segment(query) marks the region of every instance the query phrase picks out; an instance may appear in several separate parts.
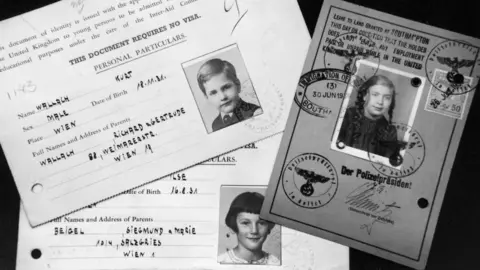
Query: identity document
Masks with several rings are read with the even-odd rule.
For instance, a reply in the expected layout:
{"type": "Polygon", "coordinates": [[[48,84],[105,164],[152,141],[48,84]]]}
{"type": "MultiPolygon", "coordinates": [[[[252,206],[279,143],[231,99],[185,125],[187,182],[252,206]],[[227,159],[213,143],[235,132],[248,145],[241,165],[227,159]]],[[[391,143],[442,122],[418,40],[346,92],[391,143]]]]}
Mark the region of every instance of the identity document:
{"type": "Polygon", "coordinates": [[[171,175],[165,179],[127,191],[122,195],[107,201],[92,205],[87,209],[60,218],[36,228],[30,227],[22,210],[20,218],[17,259],[17,270],[59,270],[136,269],[140,270],[161,269],[246,269],[299,270],[310,269],[349,270],[349,256],[348,247],[271,223],[259,218],[266,187],[282,135],[276,135],[268,139],[249,145],[241,149],[209,160],[199,165],[171,175]],[[248,248],[250,256],[245,255],[244,248],[248,248]]]}
{"type": "Polygon", "coordinates": [[[267,192],[266,201],[262,209],[262,217],[282,225],[315,235],[419,269],[425,267],[440,209],[455,156],[480,75],[479,40],[340,1],[324,1],[312,43],[295,94],[294,100],[267,192]]]}
{"type": "Polygon", "coordinates": [[[133,0],[114,1],[73,0],[59,2],[35,11],[0,22],[0,120],[3,126],[0,132],[0,140],[17,186],[30,224],[35,226],[146,183],[284,130],[291,99],[307,51],[310,38],[297,3],[293,0],[181,0],[133,0]]]}

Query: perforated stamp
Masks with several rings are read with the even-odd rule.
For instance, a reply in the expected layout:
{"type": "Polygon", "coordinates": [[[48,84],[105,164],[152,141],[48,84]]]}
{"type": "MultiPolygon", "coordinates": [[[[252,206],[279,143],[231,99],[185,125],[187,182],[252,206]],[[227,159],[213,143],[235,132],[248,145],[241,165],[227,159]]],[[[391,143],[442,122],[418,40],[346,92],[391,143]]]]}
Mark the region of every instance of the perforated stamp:
{"type": "MultiPolygon", "coordinates": [[[[465,92],[465,94],[461,95],[457,95],[451,94],[456,91],[450,86],[449,87],[438,84],[441,89],[437,89],[433,84],[430,88],[427,100],[425,106],[425,110],[431,112],[437,113],[443,115],[457,119],[462,119],[464,114],[465,110],[466,101],[468,100],[469,92],[465,92]]],[[[436,68],[433,81],[435,82],[442,81],[446,80],[449,72],[437,69],[436,68]]],[[[470,77],[465,77],[465,85],[471,85],[473,79],[470,77]]]]}

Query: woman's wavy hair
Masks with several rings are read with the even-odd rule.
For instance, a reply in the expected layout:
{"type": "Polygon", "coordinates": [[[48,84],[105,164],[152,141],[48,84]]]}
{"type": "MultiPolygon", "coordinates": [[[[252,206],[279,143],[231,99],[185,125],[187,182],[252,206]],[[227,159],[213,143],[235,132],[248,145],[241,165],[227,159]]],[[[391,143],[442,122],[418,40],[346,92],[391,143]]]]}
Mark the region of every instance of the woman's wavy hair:
{"type": "Polygon", "coordinates": [[[395,87],[391,80],[387,77],[383,75],[374,75],[366,81],[359,87],[357,96],[355,104],[357,110],[362,116],[364,115],[365,97],[368,93],[371,87],[377,85],[382,85],[387,87],[392,90],[393,94],[392,95],[392,100],[388,112],[389,117],[388,122],[391,124],[393,113],[395,106],[395,87]]]}
{"type": "Polygon", "coordinates": [[[382,138],[389,137],[386,135],[392,132],[391,127],[392,120],[393,116],[393,112],[395,107],[395,87],[391,80],[387,77],[382,75],[374,75],[364,82],[358,87],[358,91],[355,103],[356,112],[354,116],[353,127],[353,136],[360,136],[361,120],[364,116],[364,110],[365,102],[364,98],[368,95],[370,87],[377,85],[382,85],[387,87],[392,90],[392,100],[390,106],[388,110],[388,122],[390,125],[377,131],[376,137],[381,140],[382,138]]]}

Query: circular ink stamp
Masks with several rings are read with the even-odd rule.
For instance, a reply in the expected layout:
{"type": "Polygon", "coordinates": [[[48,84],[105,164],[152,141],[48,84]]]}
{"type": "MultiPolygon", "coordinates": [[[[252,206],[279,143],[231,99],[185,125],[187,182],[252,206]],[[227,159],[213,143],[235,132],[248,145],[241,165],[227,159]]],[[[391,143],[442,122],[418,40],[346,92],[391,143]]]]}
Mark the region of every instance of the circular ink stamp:
{"type": "Polygon", "coordinates": [[[425,67],[425,71],[428,79],[432,86],[441,91],[450,95],[455,95],[464,94],[473,90],[477,87],[480,76],[480,61],[477,56],[479,50],[478,47],[472,45],[467,42],[451,40],[447,40],[438,44],[429,52],[425,67]]]}
{"type": "Polygon", "coordinates": [[[331,106],[332,100],[343,100],[346,88],[342,86],[350,81],[351,75],[343,70],[337,69],[316,69],[302,75],[298,84],[294,99],[297,105],[306,112],[316,117],[325,118],[332,114],[332,110],[325,105],[329,104],[331,106]],[[313,87],[309,87],[315,83],[320,83],[313,87]]]}
{"type": "Polygon", "coordinates": [[[354,76],[362,62],[369,62],[369,71],[363,75],[370,77],[376,74],[379,68],[380,62],[380,53],[374,41],[368,37],[357,33],[344,33],[329,41],[327,46],[323,47],[324,53],[324,66],[327,68],[331,68],[340,69],[354,76]]]}
{"type": "Polygon", "coordinates": [[[369,149],[368,153],[368,157],[371,162],[373,167],[380,173],[386,176],[399,178],[402,177],[406,177],[416,172],[424,162],[426,150],[425,144],[423,139],[418,131],[407,125],[398,123],[392,123],[391,125],[395,128],[397,135],[397,139],[394,140],[383,138],[380,134],[377,140],[370,142],[377,153],[369,149]],[[388,156],[383,154],[383,152],[389,152],[388,156]]]}
{"type": "Polygon", "coordinates": [[[262,100],[261,108],[262,112],[249,119],[245,120],[244,123],[248,128],[258,133],[262,133],[272,129],[279,125],[281,121],[283,113],[284,115],[286,108],[285,101],[283,95],[273,82],[270,82],[270,87],[267,87],[266,94],[269,98],[262,100]],[[266,117],[258,117],[258,116],[266,115],[266,117]],[[266,107],[269,110],[265,110],[266,107]]]}
{"type": "Polygon", "coordinates": [[[285,193],[292,202],[300,207],[313,209],[321,207],[329,203],[336,193],[338,186],[338,179],[336,170],[329,160],[322,156],[314,153],[306,153],[293,158],[287,165],[284,170],[282,176],[282,182],[285,193]]]}

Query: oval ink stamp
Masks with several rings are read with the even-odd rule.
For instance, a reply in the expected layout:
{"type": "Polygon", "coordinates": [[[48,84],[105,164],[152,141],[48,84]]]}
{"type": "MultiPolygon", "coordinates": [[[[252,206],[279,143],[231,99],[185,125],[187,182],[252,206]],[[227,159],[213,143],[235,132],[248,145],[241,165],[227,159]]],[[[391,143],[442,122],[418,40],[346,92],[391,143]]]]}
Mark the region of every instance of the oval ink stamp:
{"type": "Polygon", "coordinates": [[[378,140],[370,142],[373,144],[378,144],[382,147],[387,148],[391,150],[389,156],[382,156],[368,151],[368,159],[372,162],[372,166],[380,173],[384,175],[397,178],[406,177],[416,172],[421,166],[425,158],[426,149],[424,141],[419,132],[406,124],[396,123],[390,124],[396,129],[397,135],[397,141],[386,141],[379,137],[378,140]]]}
{"type": "Polygon", "coordinates": [[[473,90],[477,87],[480,76],[480,61],[477,56],[480,49],[466,42],[460,41],[448,40],[438,44],[429,52],[425,67],[425,71],[428,79],[432,86],[439,90],[450,95],[455,95],[464,94],[473,90]]]}
{"type": "Polygon", "coordinates": [[[332,68],[344,70],[344,71],[353,75],[357,73],[359,60],[367,61],[371,63],[371,68],[367,74],[363,74],[369,77],[375,75],[378,70],[380,63],[380,53],[374,41],[368,37],[357,33],[344,33],[331,40],[328,45],[323,47],[324,55],[324,66],[327,68],[332,68]]]}
{"type": "Polygon", "coordinates": [[[335,69],[316,69],[302,75],[298,84],[294,99],[296,103],[301,109],[310,114],[321,118],[325,118],[332,114],[332,110],[324,104],[331,104],[331,99],[336,99],[343,100],[345,92],[344,87],[339,87],[339,83],[346,84],[350,81],[351,75],[343,70],[335,69]],[[317,88],[309,90],[309,86],[318,82],[322,83],[317,88]],[[337,90],[341,88],[341,92],[337,90]]]}
{"type": "Polygon", "coordinates": [[[334,196],[338,187],[338,177],[335,169],[328,159],[320,155],[312,153],[306,153],[293,158],[287,165],[284,170],[282,176],[282,182],[285,193],[292,202],[300,207],[313,209],[321,207],[327,204],[334,196]]]}

